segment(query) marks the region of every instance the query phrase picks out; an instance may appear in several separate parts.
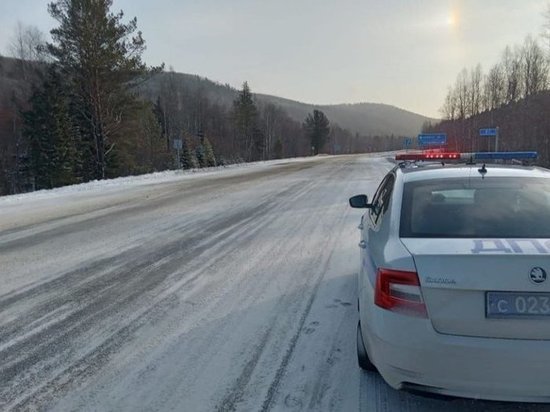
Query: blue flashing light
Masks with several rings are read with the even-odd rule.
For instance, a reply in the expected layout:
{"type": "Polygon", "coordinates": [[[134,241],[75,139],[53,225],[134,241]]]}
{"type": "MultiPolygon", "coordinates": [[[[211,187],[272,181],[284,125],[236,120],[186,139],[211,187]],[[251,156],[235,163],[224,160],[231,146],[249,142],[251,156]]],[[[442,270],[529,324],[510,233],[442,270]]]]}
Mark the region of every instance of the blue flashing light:
{"type": "Polygon", "coordinates": [[[533,159],[537,159],[538,153],[534,151],[525,151],[523,152],[479,152],[473,153],[473,158],[476,160],[514,160],[533,159]]]}

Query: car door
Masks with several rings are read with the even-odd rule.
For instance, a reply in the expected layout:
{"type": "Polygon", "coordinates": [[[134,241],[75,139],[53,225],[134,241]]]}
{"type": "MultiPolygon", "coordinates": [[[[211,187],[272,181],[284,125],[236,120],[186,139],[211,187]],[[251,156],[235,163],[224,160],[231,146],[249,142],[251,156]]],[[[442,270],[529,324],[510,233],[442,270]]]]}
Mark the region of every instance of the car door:
{"type": "Polygon", "coordinates": [[[362,219],[362,225],[360,246],[361,254],[360,289],[369,285],[372,289],[375,283],[377,267],[379,265],[384,244],[386,240],[384,237],[388,235],[388,230],[380,230],[385,226],[389,226],[384,224],[387,217],[395,183],[395,173],[392,171],[386,175],[380,184],[371,202],[372,206],[364,215],[362,219]]]}

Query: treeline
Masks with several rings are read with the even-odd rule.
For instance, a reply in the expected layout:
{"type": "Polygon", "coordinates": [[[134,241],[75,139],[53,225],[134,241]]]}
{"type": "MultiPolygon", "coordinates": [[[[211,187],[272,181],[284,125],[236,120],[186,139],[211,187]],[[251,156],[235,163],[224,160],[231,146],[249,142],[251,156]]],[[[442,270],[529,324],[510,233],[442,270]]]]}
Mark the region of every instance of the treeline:
{"type": "Polygon", "coordinates": [[[135,20],[125,21],[123,12],[111,12],[112,0],[55,0],[48,5],[48,12],[59,24],[51,33],[52,40],[49,44],[35,27],[18,25],[12,42],[11,53],[16,59],[0,58],[0,194],[16,193],[126,175],[176,168],[208,167],[232,163],[311,155],[322,153],[338,154],[398,149],[402,147],[403,139],[395,136],[375,137],[362,137],[334,124],[319,110],[314,110],[301,122],[294,120],[279,105],[258,101],[245,81],[240,92],[225,86],[233,98],[228,102],[215,100],[201,87],[190,89],[180,82],[173,71],[164,72],[164,66],[148,67],[142,60],[145,42],[135,20]]]}
{"type": "Polygon", "coordinates": [[[159,75],[143,88],[142,95],[153,103],[153,110],[161,129],[161,133],[165,148],[168,152],[176,150],[174,143],[181,141],[182,151],[186,153],[186,159],[182,163],[183,167],[199,167],[205,165],[200,162],[204,143],[212,147],[215,157],[214,163],[222,165],[230,163],[298,156],[311,154],[311,149],[301,124],[291,119],[284,110],[273,104],[261,104],[256,101],[246,81],[229,106],[210,99],[204,89],[188,90],[183,82],[179,82],[175,73],[170,72],[159,75]]]}
{"type": "Polygon", "coordinates": [[[18,58],[15,65],[21,70],[23,81],[19,85],[30,86],[29,92],[12,98],[12,107],[17,107],[17,116],[13,118],[12,141],[15,140],[15,149],[3,156],[2,169],[10,192],[47,188],[132,173],[138,173],[161,167],[165,161],[158,144],[160,128],[154,116],[151,104],[137,96],[137,86],[162,69],[162,67],[147,67],[140,58],[146,46],[135,18],[125,23],[123,13],[110,13],[111,1],[59,0],[48,4],[48,12],[59,24],[51,31],[52,43],[45,43],[29,29],[18,28],[13,44],[14,53],[18,58]],[[28,50],[37,50],[36,55],[29,55],[28,50]]]}
{"type": "Polygon", "coordinates": [[[540,93],[548,88],[549,72],[549,62],[546,51],[542,48],[537,39],[528,35],[522,45],[513,47],[507,46],[504,50],[500,61],[484,73],[480,64],[468,71],[465,67],[458,75],[454,86],[449,87],[441,112],[445,120],[458,120],[477,115],[482,112],[496,109],[540,93]]]}
{"type": "Polygon", "coordinates": [[[499,127],[499,150],[537,150],[540,156],[539,163],[548,166],[550,162],[548,139],[550,132],[548,113],[550,109],[550,90],[549,75],[550,63],[548,52],[538,39],[528,35],[521,45],[507,46],[502,52],[500,60],[485,73],[479,64],[469,70],[465,68],[459,73],[454,84],[448,90],[441,112],[443,119],[441,123],[424,127],[424,131],[440,131],[447,132],[449,139],[449,146],[454,149],[464,151],[495,150],[495,138],[479,137],[479,129],[487,127],[499,127]]]}

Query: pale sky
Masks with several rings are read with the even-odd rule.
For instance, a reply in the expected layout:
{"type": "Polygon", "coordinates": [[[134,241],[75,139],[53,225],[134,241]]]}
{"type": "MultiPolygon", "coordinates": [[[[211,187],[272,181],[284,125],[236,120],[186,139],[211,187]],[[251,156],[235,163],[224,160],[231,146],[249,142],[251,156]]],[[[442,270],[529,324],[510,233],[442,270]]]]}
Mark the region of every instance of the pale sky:
{"type": "MultiPolygon", "coordinates": [[[[136,16],[148,48],[144,57],[151,66],[162,62],[177,71],[201,75],[238,88],[246,79],[254,92],[271,94],[314,104],[369,102],[390,104],[428,116],[437,117],[448,85],[453,84],[460,69],[480,63],[485,70],[498,61],[504,46],[522,43],[526,35],[540,36],[544,20],[542,15],[549,2],[544,0],[237,0],[114,0],[113,11],[124,10],[127,19],[136,16]]],[[[47,0],[0,0],[0,53],[8,54],[7,45],[17,22],[35,25],[47,33],[56,24],[47,13],[47,0]]]]}

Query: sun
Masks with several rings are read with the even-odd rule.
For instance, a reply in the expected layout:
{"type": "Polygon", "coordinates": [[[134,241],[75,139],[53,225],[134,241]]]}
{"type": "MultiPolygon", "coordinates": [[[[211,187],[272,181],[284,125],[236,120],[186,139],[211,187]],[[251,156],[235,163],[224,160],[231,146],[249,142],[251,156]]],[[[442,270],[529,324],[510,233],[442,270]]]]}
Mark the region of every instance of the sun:
{"type": "Polygon", "coordinates": [[[457,27],[458,23],[458,12],[455,10],[451,10],[450,14],[447,17],[447,18],[446,22],[449,27],[453,28],[457,27]]]}

